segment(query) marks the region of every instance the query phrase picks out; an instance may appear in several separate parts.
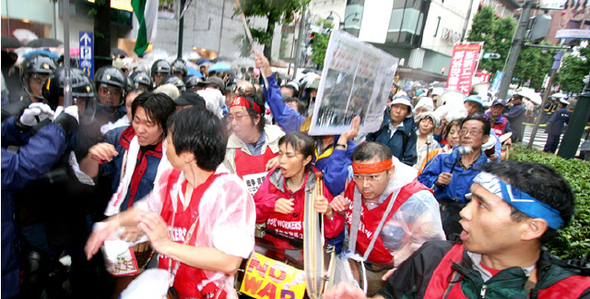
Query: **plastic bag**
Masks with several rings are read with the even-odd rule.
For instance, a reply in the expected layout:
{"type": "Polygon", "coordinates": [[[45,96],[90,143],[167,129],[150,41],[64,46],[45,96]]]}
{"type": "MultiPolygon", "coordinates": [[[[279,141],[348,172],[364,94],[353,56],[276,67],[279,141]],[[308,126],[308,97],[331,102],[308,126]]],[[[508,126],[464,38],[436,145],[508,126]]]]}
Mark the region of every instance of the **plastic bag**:
{"type": "Polygon", "coordinates": [[[119,298],[122,299],[161,299],[166,297],[169,287],[170,275],[168,271],[163,269],[150,269],[146,270],[130,283],[128,287],[122,292],[119,298]]]}

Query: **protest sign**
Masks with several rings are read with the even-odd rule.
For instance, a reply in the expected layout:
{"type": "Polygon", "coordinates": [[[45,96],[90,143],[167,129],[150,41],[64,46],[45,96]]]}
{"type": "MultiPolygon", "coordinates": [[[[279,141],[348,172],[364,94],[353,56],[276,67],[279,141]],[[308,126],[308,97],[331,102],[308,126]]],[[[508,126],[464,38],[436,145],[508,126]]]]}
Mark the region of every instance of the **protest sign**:
{"type": "Polygon", "coordinates": [[[447,89],[458,90],[468,95],[472,84],[472,79],[478,64],[479,58],[479,54],[482,44],[480,43],[469,43],[465,44],[458,44],[454,46],[449,73],[447,80],[447,89]]]}
{"type": "Polygon", "coordinates": [[[357,38],[343,31],[333,31],[326,52],[324,67],[315,103],[309,134],[314,135],[335,135],[343,133],[350,129],[353,117],[361,115],[361,125],[358,133],[374,132],[380,128],[386,103],[393,82],[399,59],[369,44],[362,42],[357,38]]]}
{"type": "Polygon", "coordinates": [[[304,272],[303,271],[266,257],[254,252],[247,265],[242,283],[240,288],[240,292],[251,297],[261,299],[270,299],[274,298],[281,299],[303,299],[305,292],[304,272]]]}

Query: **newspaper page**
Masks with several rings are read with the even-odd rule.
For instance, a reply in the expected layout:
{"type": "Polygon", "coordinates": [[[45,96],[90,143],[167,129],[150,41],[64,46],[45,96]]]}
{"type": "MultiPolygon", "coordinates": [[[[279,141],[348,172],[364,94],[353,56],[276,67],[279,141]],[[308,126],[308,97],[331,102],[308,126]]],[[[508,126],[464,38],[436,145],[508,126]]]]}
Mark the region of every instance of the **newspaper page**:
{"type": "Polygon", "coordinates": [[[337,135],[349,131],[354,116],[361,115],[361,125],[358,134],[377,131],[381,124],[386,103],[398,65],[399,59],[369,44],[362,42],[355,37],[343,31],[333,31],[327,48],[324,66],[312,117],[309,135],[337,135]]]}

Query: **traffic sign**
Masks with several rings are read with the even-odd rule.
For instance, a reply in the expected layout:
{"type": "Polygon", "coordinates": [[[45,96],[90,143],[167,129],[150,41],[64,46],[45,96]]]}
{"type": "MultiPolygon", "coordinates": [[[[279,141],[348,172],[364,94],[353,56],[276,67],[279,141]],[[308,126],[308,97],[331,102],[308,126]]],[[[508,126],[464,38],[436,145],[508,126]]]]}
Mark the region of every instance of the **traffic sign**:
{"type": "Polygon", "coordinates": [[[501,55],[497,53],[484,53],[483,58],[484,59],[500,59],[501,57],[501,55]]]}
{"type": "Polygon", "coordinates": [[[94,60],[93,37],[93,33],[91,32],[80,31],[79,34],[80,65],[78,66],[93,80],[94,72],[94,60]]]}

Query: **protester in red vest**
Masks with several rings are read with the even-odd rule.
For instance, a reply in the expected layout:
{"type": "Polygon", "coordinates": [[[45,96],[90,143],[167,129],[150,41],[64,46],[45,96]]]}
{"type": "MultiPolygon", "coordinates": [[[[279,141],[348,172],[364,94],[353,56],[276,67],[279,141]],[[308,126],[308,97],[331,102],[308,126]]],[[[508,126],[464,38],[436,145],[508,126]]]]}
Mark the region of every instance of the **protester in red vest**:
{"type": "MultiPolygon", "coordinates": [[[[472,201],[461,211],[463,231],[461,235],[462,244],[446,241],[428,242],[418,250],[387,279],[387,285],[373,298],[590,298],[590,279],[586,262],[557,260],[542,244],[556,236],[558,229],[567,225],[574,213],[575,203],[573,191],[567,181],[553,169],[542,164],[509,160],[501,163],[487,163],[471,187],[472,201]]],[[[359,288],[343,283],[324,294],[324,298],[366,298],[359,288]]]]}
{"type": "Polygon", "coordinates": [[[351,235],[357,234],[356,250],[360,255],[364,255],[369,261],[391,266],[397,266],[407,258],[427,240],[445,240],[438,204],[431,191],[416,180],[417,170],[400,162],[397,158],[393,157],[389,148],[382,144],[374,142],[367,142],[357,147],[352,155],[353,181],[348,184],[345,195],[336,197],[331,205],[336,212],[345,212],[346,218],[346,223],[351,235]],[[372,248],[370,244],[383,218],[382,228],[372,248]],[[360,222],[354,220],[360,212],[360,222]],[[370,251],[367,257],[366,252],[370,251]]]}
{"type": "Polygon", "coordinates": [[[233,287],[234,276],[243,260],[248,258],[254,249],[255,206],[243,183],[236,175],[229,173],[222,163],[228,136],[221,120],[210,111],[192,107],[179,111],[170,117],[167,137],[165,142],[166,156],[174,168],[167,168],[158,179],[152,193],[126,211],[106,219],[104,228],[95,230],[87,242],[85,250],[87,258],[91,258],[105,241],[117,234],[129,241],[134,241],[144,233],[158,255],[158,268],[169,271],[171,283],[180,298],[218,298],[237,299],[238,295],[233,287]],[[119,228],[124,228],[123,234],[119,228]]]}
{"type": "MultiPolygon", "coordinates": [[[[311,165],[314,151],[314,143],[312,138],[301,132],[292,132],[279,139],[279,166],[270,172],[254,196],[257,214],[257,223],[265,223],[266,229],[279,236],[294,239],[303,239],[304,207],[306,192],[316,187],[316,175],[317,169],[311,165]]],[[[314,203],[316,211],[324,215],[325,237],[334,238],[343,230],[344,218],[332,210],[329,203],[333,198],[326,186],[322,183],[323,196],[316,197],[314,203]]]]}
{"type": "Polygon", "coordinates": [[[245,181],[251,194],[254,195],[264,180],[270,169],[276,167],[277,163],[277,157],[279,150],[279,139],[286,134],[277,126],[265,124],[264,113],[264,101],[255,95],[245,94],[234,96],[230,106],[227,118],[232,130],[231,136],[229,137],[224,164],[231,172],[236,174],[245,181]]]}

